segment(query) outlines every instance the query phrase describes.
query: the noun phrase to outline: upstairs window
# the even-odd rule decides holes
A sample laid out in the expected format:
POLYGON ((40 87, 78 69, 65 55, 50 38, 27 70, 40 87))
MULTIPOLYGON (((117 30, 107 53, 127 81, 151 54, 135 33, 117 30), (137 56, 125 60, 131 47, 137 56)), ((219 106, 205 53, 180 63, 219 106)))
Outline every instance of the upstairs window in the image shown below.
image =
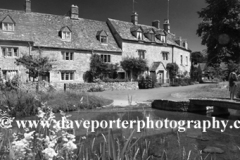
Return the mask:
POLYGON ((188 67, 188 56, 186 56, 186 64, 188 67))
POLYGON ((15 22, 13 20, 10 16, 5 17, 2 21, 2 30, 5 31, 13 32, 15 27, 13 26, 15 26, 15 22))
POLYGON ((19 55, 18 48, 12 47, 2 47, 2 53, 4 57, 19 57, 19 55))
POLYGON ((61 32, 61 36, 62 40, 71 41, 71 30, 67 27, 63 27, 60 32, 61 32))
POLYGON ((145 52, 147 51, 143 50, 138 50, 138 54, 140 59, 145 59, 145 52))
POLYGON ((103 62, 111 62, 111 56, 109 55, 101 55, 101 58, 103 62))
POLYGON ((169 52, 162 52, 163 61, 164 60, 168 60, 168 56, 169 52))
POLYGON ((146 37, 147 38, 152 42, 155 42, 155 34, 153 29, 151 27, 150 29, 146 29, 144 30, 144 34, 146 37))
POLYGON ((108 42, 108 35, 106 31, 102 30, 100 31, 98 31, 97 34, 97 39, 103 44, 107 44, 108 42))
POLYGON ((143 35, 142 30, 140 26, 135 26, 131 28, 130 29, 130 30, 133 36, 137 38, 139 40, 143 40, 143 35))
POLYGON ((160 36, 160 41, 164 43, 166 42, 166 37, 163 35, 160 36))
POLYGON ((181 65, 183 65, 183 56, 181 55, 180 57, 181 65))
POLYGON ((62 59, 65 60, 73 60, 74 56, 73 58, 74 54, 73 52, 62 52, 62 59))
POLYGON ((142 32, 137 32, 136 36, 137 34, 136 38, 139 40, 143 40, 143 36, 142 32))

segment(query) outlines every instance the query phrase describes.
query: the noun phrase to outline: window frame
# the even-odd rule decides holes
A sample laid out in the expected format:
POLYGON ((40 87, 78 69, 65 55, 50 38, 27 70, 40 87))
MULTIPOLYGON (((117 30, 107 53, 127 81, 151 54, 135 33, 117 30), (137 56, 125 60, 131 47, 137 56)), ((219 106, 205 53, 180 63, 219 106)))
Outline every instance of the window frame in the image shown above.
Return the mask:
POLYGON ((100 55, 102 62, 107 63, 111 63, 111 55, 109 54, 102 54, 100 55))
POLYGON ((180 62, 182 66, 183 64, 183 55, 180 55, 180 62))
POLYGON ((14 23, 6 22, 2 22, 2 30, 6 32, 14 32, 15 31, 15 27, 14 23), (9 27, 11 24, 12 28, 11 31, 9 28, 11 27, 9 27), (6 25, 6 26, 5 27, 5 25, 6 25))
POLYGON ((107 44, 108 42, 108 38, 109 37, 105 36, 100 35, 99 37, 99 41, 104 44, 107 44))
POLYGON ((145 55, 146 51, 147 50, 137 50, 139 58, 142 59, 146 59, 146 53, 145 55))
POLYGON ((73 71, 61 71, 61 81, 73 81, 75 78, 75 72, 73 71))
POLYGON ((62 60, 69 61, 73 61, 74 59, 74 52, 67 52, 63 51, 62 54, 62 60), (67 59, 67 57, 68 57, 68 58, 67 59))
POLYGON ((186 56, 186 66, 188 66, 188 56, 186 56))
POLYGON ((136 31, 136 38, 139 40, 143 40, 143 33, 140 31, 136 31))
POLYGON ((169 53, 170 52, 163 51, 162 54, 163 60, 169 60, 169 55, 168 57, 169 53))
POLYGON ((11 58, 18 58, 19 56, 19 48, 18 47, 14 47, 2 46, 1 48, 2 52, 2 56, 4 57, 11 58))
POLYGON ((71 41, 71 32, 69 31, 61 31, 61 38, 64 40, 71 41))

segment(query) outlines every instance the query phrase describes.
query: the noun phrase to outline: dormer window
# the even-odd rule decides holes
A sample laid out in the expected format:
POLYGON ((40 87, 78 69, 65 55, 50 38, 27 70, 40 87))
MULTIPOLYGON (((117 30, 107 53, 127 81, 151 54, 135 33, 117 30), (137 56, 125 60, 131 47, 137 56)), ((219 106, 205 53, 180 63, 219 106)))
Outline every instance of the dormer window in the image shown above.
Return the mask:
POLYGON ((155 42, 155 34, 153 30, 154 29, 146 29, 145 28, 144 33, 147 39, 148 38, 151 42, 155 42))
POLYGON ((160 36, 160 41, 164 43, 166 42, 166 37, 163 35, 160 36))
POLYGON ((103 44, 107 44, 108 42, 108 35, 106 31, 102 30, 100 31, 98 31, 97 34, 97 39, 103 44))
POLYGON ((163 43, 167 42, 166 41, 166 37, 165 33, 161 30, 157 30, 159 31, 156 31, 156 35, 157 39, 163 43))
POLYGON ((15 26, 15 22, 13 20, 10 16, 8 16, 4 18, 2 22, 2 30, 4 31, 13 32, 15 27, 13 26, 15 26))
POLYGON ((130 31, 134 37, 135 37, 139 40, 143 40, 143 35, 142 30, 139 26, 135 26, 131 28, 130 31))
POLYGON ((63 27, 61 30, 61 36, 62 40, 71 41, 71 30, 67 27, 63 27))

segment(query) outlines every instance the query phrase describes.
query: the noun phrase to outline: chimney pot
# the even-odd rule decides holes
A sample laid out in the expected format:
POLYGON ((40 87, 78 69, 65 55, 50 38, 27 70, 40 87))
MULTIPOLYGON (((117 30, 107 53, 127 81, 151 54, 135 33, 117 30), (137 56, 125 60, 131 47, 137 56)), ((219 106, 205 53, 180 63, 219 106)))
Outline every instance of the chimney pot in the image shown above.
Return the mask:
POLYGON ((169 19, 165 19, 164 22, 163 26, 164 30, 165 31, 169 33, 170 33, 170 26, 169 19))

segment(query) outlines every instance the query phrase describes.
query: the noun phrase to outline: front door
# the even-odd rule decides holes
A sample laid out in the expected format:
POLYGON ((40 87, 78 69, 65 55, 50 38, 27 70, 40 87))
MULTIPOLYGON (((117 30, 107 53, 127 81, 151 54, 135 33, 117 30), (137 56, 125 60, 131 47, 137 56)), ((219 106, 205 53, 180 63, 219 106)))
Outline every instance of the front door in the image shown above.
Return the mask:
POLYGON ((159 70, 157 74, 157 81, 159 84, 163 84, 164 82, 164 71, 160 70, 159 70))

